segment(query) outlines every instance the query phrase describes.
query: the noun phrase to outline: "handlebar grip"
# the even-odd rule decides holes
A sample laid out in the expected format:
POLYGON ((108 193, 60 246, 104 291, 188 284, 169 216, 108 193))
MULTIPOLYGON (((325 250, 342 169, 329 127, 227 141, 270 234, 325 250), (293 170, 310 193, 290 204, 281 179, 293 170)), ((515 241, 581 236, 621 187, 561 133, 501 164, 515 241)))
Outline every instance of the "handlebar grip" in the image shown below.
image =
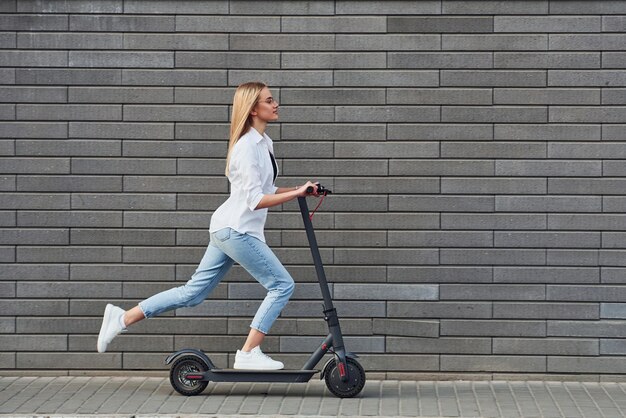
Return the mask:
MULTIPOLYGON (((320 195, 326 195, 332 193, 331 190, 330 190, 326 188, 322 185, 318 183, 317 184, 317 193, 320 195)), ((311 193, 314 191, 314 187, 310 186, 308 186, 306 190, 306 193, 311 193)))

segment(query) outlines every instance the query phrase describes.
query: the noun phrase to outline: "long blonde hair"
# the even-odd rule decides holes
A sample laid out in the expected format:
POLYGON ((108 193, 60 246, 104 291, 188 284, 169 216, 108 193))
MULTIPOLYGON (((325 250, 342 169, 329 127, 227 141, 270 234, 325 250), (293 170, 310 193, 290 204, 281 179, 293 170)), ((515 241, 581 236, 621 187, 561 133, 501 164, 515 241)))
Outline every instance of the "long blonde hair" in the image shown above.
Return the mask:
POLYGON ((228 176, 229 172, 229 165, 231 153, 235 145, 244 134, 249 130, 252 125, 252 116, 249 114, 256 104, 259 98, 261 90, 268 86, 264 83, 259 81, 254 81, 241 84, 236 89, 233 100, 229 142, 226 162, 225 175, 228 176))

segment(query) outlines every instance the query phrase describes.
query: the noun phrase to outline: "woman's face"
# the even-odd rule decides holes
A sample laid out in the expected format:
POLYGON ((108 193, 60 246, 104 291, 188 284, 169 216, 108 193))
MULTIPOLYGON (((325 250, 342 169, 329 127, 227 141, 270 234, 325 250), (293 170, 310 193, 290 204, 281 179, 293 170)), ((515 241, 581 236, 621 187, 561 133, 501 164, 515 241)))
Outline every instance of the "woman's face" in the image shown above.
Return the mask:
POLYGON ((265 121, 273 121, 278 119, 278 108, 279 106, 277 101, 275 101, 270 90, 266 87, 261 90, 258 101, 253 110, 253 114, 256 112, 256 116, 265 121))

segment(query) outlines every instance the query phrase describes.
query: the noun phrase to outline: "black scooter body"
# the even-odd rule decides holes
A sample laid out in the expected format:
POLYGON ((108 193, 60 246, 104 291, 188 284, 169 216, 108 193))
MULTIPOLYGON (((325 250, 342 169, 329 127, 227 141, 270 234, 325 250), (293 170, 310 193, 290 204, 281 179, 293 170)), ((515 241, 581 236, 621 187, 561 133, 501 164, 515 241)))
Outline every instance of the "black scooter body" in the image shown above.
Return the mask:
MULTIPOLYGON (((177 351, 166 358, 165 363, 171 365, 170 380, 174 388, 180 393, 186 395, 194 395, 202 392, 209 381, 218 382, 277 382, 304 383, 309 381, 318 370, 314 368, 328 351, 333 354, 333 358, 327 361, 320 373, 320 379, 326 379, 326 384, 334 395, 341 397, 353 397, 360 392, 365 382, 365 373, 356 359, 358 355, 345 350, 343 339, 336 310, 333 305, 308 209, 306 198, 298 197, 299 204, 324 302, 324 319, 328 323, 329 333, 300 370, 268 370, 218 369, 203 351, 189 348, 177 351), (181 361, 187 361, 189 367, 181 367, 181 361)), ((332 192, 319 184, 317 192, 321 195, 326 195, 332 192)))

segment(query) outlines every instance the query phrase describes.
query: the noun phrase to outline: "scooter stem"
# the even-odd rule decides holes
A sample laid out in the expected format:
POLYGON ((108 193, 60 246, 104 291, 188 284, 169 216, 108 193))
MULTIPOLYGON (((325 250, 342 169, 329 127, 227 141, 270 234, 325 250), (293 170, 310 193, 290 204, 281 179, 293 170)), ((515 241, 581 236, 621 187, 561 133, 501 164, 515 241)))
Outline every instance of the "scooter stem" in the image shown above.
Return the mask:
POLYGON ((324 310, 329 310, 333 309, 333 304, 323 266, 318 246, 311 221, 309 217, 309 212, 307 203, 305 197, 298 197, 298 200, 302 216, 314 263, 322 294, 324 302, 324 310))
MULTIPOLYGON (((346 355, 343 339, 336 310, 333 305, 319 250, 309 213, 307 202, 305 197, 298 197, 301 213, 315 266, 320 287, 324 302, 324 318, 328 325, 330 333, 327 338, 326 343, 332 340, 332 345, 337 359, 345 373, 341 375, 341 381, 347 381, 349 377, 347 370, 346 355)), ((316 357, 315 353, 311 359, 316 357)))

